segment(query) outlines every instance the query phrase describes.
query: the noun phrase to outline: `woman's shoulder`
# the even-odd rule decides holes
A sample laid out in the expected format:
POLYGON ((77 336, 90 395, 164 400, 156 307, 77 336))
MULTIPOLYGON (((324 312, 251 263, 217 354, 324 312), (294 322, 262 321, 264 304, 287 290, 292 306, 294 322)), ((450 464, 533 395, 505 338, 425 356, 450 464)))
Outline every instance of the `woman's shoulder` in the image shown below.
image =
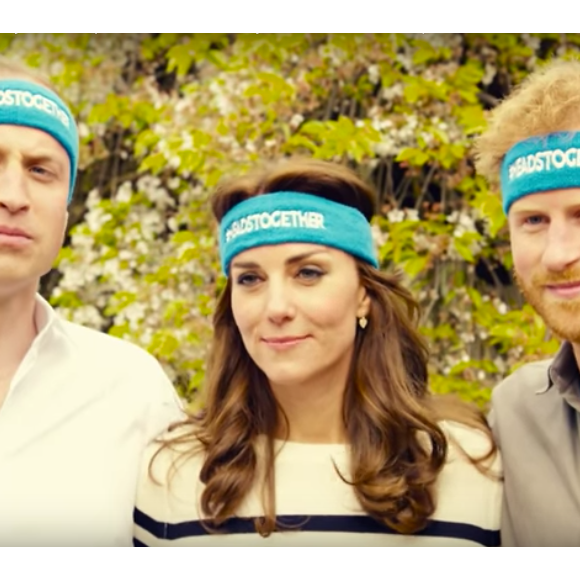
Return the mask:
POLYGON ((455 421, 445 420, 438 423, 445 434, 453 451, 459 446, 471 456, 479 456, 487 454, 494 446, 491 431, 481 429, 455 421))
POLYGON ((197 436, 197 428, 191 424, 185 423, 164 432, 146 447, 141 460, 140 491, 150 493, 156 489, 156 493, 165 492, 168 488, 172 480, 193 477, 197 479, 203 458, 203 447, 197 436))
POLYGON ((451 490, 461 488, 464 496, 482 497, 487 496, 490 502, 498 507, 502 490, 503 471, 500 451, 495 446, 491 435, 485 431, 471 426, 452 421, 443 421, 440 425, 448 440, 448 446, 446 462, 439 476, 440 489, 451 490))
POLYGON ((468 524, 481 530, 477 533, 497 535, 500 524, 503 491, 501 457, 488 433, 474 427, 452 421, 445 421, 439 424, 448 439, 448 450, 446 462, 438 477, 437 486, 437 518, 446 521, 454 522, 458 525, 468 524))
POLYGON ((163 434, 148 446, 143 455, 135 502, 134 517, 134 545, 156 545, 158 538, 164 537, 165 529, 168 525, 185 521, 199 521, 199 501, 203 488, 199 477, 203 462, 204 453, 195 428, 189 424, 183 424, 163 434))
POLYGON ((448 441, 447 464, 466 464, 486 474, 492 475, 495 480, 502 475, 501 455, 499 450, 495 445, 491 431, 454 421, 447 420, 439 423, 448 441))

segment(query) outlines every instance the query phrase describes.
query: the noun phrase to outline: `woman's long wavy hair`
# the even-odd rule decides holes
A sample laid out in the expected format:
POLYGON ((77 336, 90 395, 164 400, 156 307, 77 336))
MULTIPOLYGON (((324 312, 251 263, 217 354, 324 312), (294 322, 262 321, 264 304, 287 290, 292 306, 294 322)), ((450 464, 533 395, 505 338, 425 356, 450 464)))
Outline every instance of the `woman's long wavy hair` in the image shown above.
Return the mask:
MULTIPOLYGON (((352 486, 360 504, 368 514, 388 527, 402 533, 413 533, 425 527, 435 509, 434 484, 447 458, 448 442, 438 422, 443 419, 451 419, 490 433, 483 414, 475 407, 454 399, 449 401, 431 394, 428 388, 428 351, 417 329, 419 309, 417 303, 395 275, 389 275, 359 261, 358 273, 371 301, 367 329, 358 329, 343 404, 343 419, 351 456, 351 474, 338 474, 352 486)), ((188 420, 192 427, 186 434, 167 441, 165 445, 192 443, 191 449, 200 445, 205 455, 199 479, 205 484, 200 506, 212 525, 218 527, 235 514, 244 499, 256 484, 262 491, 264 517, 256 520, 256 530, 265 536, 277 529, 274 472, 274 437, 280 431, 279 418, 284 416, 274 397, 266 376, 254 363, 246 351, 232 313, 230 284, 229 280, 217 305, 214 317, 214 335, 208 363, 205 407, 201 414, 188 420), (264 437, 265 445, 257 453, 258 437, 264 437)), ((226 183, 218 188, 212 200, 212 209, 218 221, 234 206, 249 197, 285 190, 309 193, 357 208, 370 220, 374 212, 374 193, 354 172, 341 165, 315 160, 287 160, 226 183)), ((478 466, 496 452, 490 435, 490 451, 485 457, 469 459, 478 466)))

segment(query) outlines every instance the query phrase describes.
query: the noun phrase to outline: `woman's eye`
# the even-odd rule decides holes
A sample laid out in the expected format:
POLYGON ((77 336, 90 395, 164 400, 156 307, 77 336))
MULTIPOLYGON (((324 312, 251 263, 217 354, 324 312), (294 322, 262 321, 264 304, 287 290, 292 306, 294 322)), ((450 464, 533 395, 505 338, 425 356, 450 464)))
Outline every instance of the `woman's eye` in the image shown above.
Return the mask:
POLYGON ((305 267, 300 269, 297 276, 305 280, 314 280, 320 278, 325 274, 321 270, 309 267, 305 267))
POLYGON ((237 285, 245 285, 247 286, 255 284, 259 279, 259 277, 255 274, 249 273, 246 273, 239 275, 236 280, 237 285))

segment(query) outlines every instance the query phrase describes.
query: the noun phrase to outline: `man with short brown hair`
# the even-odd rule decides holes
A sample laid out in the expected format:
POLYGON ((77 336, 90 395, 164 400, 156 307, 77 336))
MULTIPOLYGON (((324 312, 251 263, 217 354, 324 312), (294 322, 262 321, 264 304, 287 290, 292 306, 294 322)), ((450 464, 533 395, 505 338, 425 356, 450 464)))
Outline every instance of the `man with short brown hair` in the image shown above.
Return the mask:
POLYGON ((78 129, 69 108, 48 84, 31 72, 3 61, 0 65, 0 490, 0 545, 39 546, 132 546, 132 518, 139 462, 143 448, 181 414, 180 400, 159 364, 152 356, 135 345, 61 319, 37 292, 40 278, 50 270, 63 242, 68 218, 67 208, 74 191, 79 151, 78 129))

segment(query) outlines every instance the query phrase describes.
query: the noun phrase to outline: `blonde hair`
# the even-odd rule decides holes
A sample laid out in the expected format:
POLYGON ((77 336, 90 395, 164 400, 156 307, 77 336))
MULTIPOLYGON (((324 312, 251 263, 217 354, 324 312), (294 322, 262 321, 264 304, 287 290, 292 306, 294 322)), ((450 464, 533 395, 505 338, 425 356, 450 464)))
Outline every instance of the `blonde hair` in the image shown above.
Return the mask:
POLYGON ((517 143, 525 139, 559 131, 580 130, 580 61, 570 61, 556 60, 532 73, 503 101, 491 112, 487 130, 475 140, 475 160, 477 172, 488 180, 492 186, 498 185, 502 160, 509 149, 517 143))
POLYGON ((0 56, 0 79, 4 79, 13 78, 32 81, 37 83, 57 93, 56 89, 45 75, 36 70, 26 66, 17 61, 0 56))

